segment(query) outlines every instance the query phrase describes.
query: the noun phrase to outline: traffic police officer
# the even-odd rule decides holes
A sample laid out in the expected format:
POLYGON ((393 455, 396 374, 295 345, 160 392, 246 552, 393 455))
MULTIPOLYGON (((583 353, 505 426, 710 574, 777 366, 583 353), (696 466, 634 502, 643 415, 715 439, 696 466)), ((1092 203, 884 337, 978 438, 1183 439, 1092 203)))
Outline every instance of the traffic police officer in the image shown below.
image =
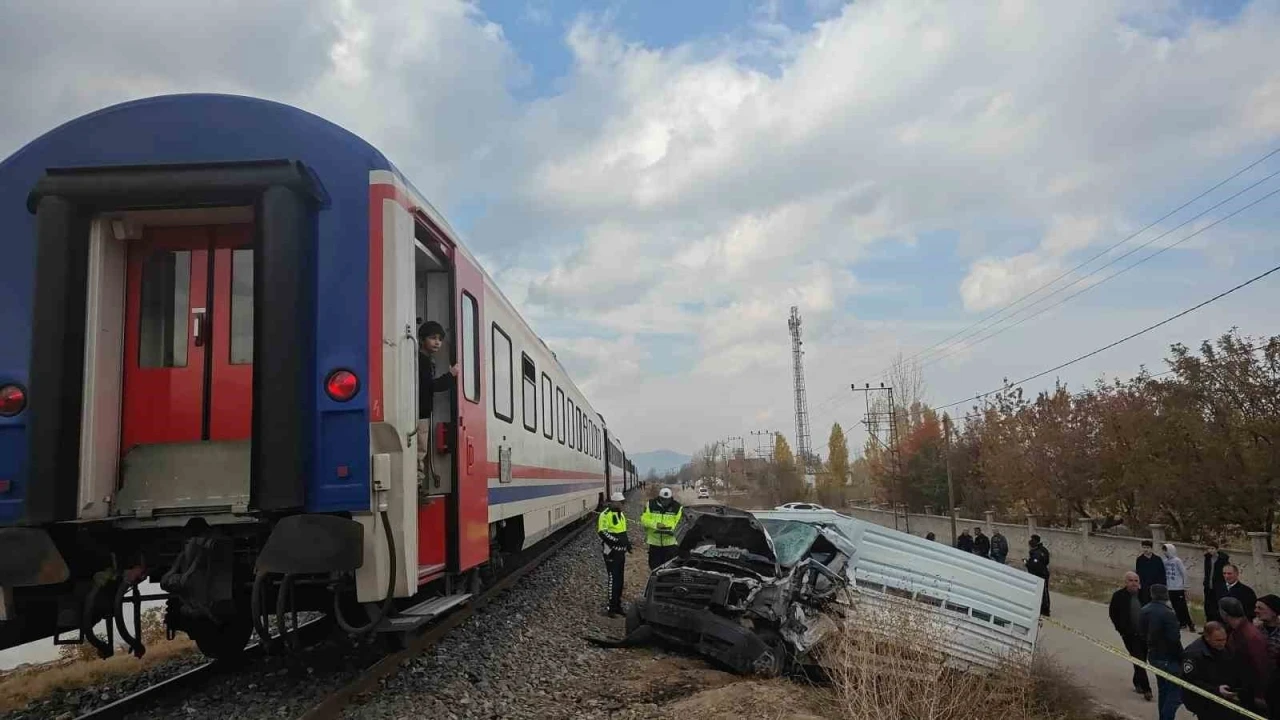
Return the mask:
POLYGON ((611 495, 609 505, 599 514, 597 526, 598 534, 602 542, 602 549, 608 580, 608 616, 614 617, 623 613, 621 598, 623 587, 626 556, 632 549, 632 544, 628 535, 626 518, 622 511, 622 505, 625 499, 621 492, 615 492, 611 495))
POLYGON ((646 543, 648 547, 648 559, 650 571, 670 560, 675 555, 677 543, 674 532, 680 521, 683 509, 681 504, 673 498, 672 489, 665 487, 659 491, 659 497, 651 500, 647 504, 641 518, 642 525, 646 531, 646 543))

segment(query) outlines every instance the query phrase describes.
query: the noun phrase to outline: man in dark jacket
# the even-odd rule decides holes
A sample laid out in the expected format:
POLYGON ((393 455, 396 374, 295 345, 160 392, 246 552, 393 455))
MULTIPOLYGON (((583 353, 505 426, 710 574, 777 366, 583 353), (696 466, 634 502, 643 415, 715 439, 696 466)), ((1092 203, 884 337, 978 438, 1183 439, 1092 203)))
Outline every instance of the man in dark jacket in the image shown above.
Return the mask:
MULTIPOLYGON (((1138 632, 1138 620, 1142 606, 1138 597, 1140 584, 1138 576, 1133 572, 1127 572, 1124 577, 1124 586, 1116 590, 1112 595, 1109 607, 1109 617, 1115 629, 1122 639, 1124 647, 1132 657, 1145 661, 1147 656, 1147 647, 1145 637, 1138 632)), ((1132 682, 1135 691, 1141 693, 1147 701, 1152 699, 1151 686, 1146 672, 1141 666, 1134 664, 1132 682)))
MULTIPOLYGON (((1255 615, 1255 608, 1257 600, 1256 594, 1251 587, 1241 582, 1238 566, 1232 563, 1226 563, 1223 568, 1224 587, 1219 595, 1219 609, 1220 615, 1222 607, 1221 600, 1233 598, 1239 601, 1243 608, 1245 618, 1251 622, 1255 615)), ((1229 622, 1229 618, 1223 616, 1223 620, 1229 622)))
POLYGON ((1164 585, 1166 581, 1166 573, 1163 560, 1153 552, 1153 544, 1151 540, 1142 540, 1142 553, 1136 558, 1135 569, 1140 579, 1140 600, 1144 605, 1150 602, 1149 590, 1152 585, 1159 584, 1164 585))
POLYGON ((1005 564, 1009 550, 1008 541, 997 528, 991 537, 991 559, 1001 564, 1005 564))
POLYGON ((966 552, 972 553, 974 545, 972 537, 967 530, 962 530, 956 541, 956 548, 966 552))
POLYGON ((974 527, 973 553, 985 558, 989 557, 990 551, 990 538, 984 534, 981 527, 974 527))
MULTIPOLYGON (((1238 704, 1238 691, 1240 683, 1235 664, 1227 651, 1227 631, 1218 621, 1209 621, 1204 626, 1201 637, 1192 642, 1183 653, 1181 670, 1184 680, 1212 694, 1238 704)), ((1242 717, 1230 709, 1192 692, 1183 692, 1183 704, 1200 720, 1229 720, 1242 717)))
POLYGON ((1204 594, 1204 607, 1207 620, 1219 620, 1217 601, 1223 597, 1222 593, 1225 588, 1225 581, 1223 575, 1223 569, 1229 561, 1229 554, 1219 549, 1215 546, 1208 546, 1204 554, 1202 590, 1204 594))
POLYGON ((1265 699, 1266 691, 1272 672, 1266 638, 1245 616, 1245 610, 1240 601, 1232 596, 1219 600, 1219 613, 1230 630, 1227 646, 1241 676, 1239 695, 1244 706, 1251 707, 1259 700, 1265 699))
MULTIPOLYGON (((1139 630, 1147 641, 1148 651, 1148 662, 1155 667, 1177 677, 1180 672, 1183 649, 1181 643, 1180 629, 1176 614, 1170 606, 1167 589, 1164 584, 1154 584, 1148 589, 1152 600, 1141 609, 1139 616, 1139 630)), ((1181 691, 1178 686, 1157 675, 1158 705, 1158 720, 1174 720, 1181 701, 1181 691)))
POLYGON ((1050 573, 1049 569, 1050 553, 1042 543, 1039 534, 1034 534, 1030 537, 1029 546, 1029 554, 1024 564, 1028 572, 1044 580, 1041 611, 1041 615, 1050 617, 1050 604, 1049 585, 1050 573))

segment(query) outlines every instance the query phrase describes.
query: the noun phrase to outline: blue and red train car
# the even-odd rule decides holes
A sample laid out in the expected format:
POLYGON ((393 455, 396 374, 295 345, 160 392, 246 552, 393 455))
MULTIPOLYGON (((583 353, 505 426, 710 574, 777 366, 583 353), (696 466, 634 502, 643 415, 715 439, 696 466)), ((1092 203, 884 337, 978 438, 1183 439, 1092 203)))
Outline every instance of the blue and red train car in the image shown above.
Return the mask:
POLYGON ((357 612, 344 626, 361 631, 406 627, 464 599, 496 561, 594 510, 609 493, 638 483, 620 441, 440 215, 378 150, 348 131, 296 108, 248 97, 180 94, 130 102, 80 117, 41 136, 0 164, 0 245, 6 276, 0 287, 0 606, 0 648, 69 631, 111 652, 92 628, 106 618, 136 647, 123 611, 144 578, 160 584, 167 596, 167 621, 215 657, 234 654, 277 607, 357 612), (459 364, 456 386, 435 396, 428 432, 418 432, 418 325, 423 319, 441 322, 448 337, 438 369, 459 364), (419 472, 420 446, 431 471, 419 472))

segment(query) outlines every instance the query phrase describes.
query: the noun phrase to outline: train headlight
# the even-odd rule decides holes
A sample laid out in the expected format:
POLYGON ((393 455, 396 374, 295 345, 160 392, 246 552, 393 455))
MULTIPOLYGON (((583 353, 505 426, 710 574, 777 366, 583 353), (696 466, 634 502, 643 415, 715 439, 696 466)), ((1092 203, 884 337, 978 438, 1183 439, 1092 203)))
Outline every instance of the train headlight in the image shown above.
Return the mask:
POLYGON ((359 392, 360 382, 357 376, 349 370, 339 369, 330 373, 325 382, 325 389, 328 396, 338 402, 345 402, 350 400, 359 392))
POLYGON ((27 395, 25 389, 18 384, 0 386, 0 416, 7 417, 15 416, 22 412, 25 408, 27 400, 27 395))

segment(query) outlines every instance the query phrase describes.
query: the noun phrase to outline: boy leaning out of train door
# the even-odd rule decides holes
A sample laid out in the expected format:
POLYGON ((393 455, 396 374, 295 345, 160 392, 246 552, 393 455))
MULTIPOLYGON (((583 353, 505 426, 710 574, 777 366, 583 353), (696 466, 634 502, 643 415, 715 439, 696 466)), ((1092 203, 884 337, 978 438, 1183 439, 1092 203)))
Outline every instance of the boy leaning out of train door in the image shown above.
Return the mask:
POLYGON ((436 378, 434 356, 443 346, 445 339, 444 327, 436 321, 428 321, 420 326, 418 335, 420 344, 418 370, 419 416, 417 424, 418 441, 417 458, 420 478, 424 479, 435 474, 425 461, 431 439, 431 421, 435 393, 454 388, 454 378, 459 374, 459 367, 456 363, 450 366, 447 373, 436 378))

